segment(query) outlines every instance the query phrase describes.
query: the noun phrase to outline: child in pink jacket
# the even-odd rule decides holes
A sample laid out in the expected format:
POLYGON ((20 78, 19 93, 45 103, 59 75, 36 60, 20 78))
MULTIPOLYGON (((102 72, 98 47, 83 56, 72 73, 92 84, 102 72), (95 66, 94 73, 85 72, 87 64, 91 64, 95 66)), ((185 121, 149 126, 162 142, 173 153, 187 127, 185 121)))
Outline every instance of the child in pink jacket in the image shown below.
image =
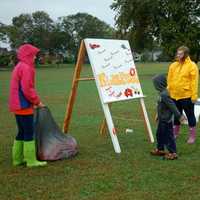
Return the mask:
POLYGON ((29 167, 38 166, 42 166, 48 164, 45 162, 41 162, 36 159, 36 155, 35 142, 33 137, 34 133, 33 116, 33 106, 43 107, 45 105, 41 101, 35 89, 35 64, 34 66, 36 56, 39 51, 39 49, 29 44, 25 44, 20 46, 17 52, 18 64, 14 68, 11 78, 10 86, 9 107, 10 111, 15 114, 16 121, 18 128, 18 133, 14 141, 12 149, 12 153, 13 165, 15 166, 19 165, 24 164, 29 167))

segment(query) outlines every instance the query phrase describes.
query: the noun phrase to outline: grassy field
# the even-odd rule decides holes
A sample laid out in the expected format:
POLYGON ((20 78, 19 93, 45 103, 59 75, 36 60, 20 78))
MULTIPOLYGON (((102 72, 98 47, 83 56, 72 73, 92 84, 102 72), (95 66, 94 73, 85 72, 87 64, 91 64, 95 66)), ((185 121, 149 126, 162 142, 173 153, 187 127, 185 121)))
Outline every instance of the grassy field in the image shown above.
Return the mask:
MULTIPOLYGON (((96 87, 94 81, 84 82, 80 83, 69 131, 78 141, 80 152, 78 156, 71 160, 66 160, 53 162, 49 162, 47 167, 41 168, 37 168, 13 167, 11 163, 11 148, 16 132, 16 127, 14 117, 7 111, 7 105, 10 71, 0 71, 0 139, 1 143, 0 148, 0 200, 83 200, 176 200, 200 200, 200 141, 199 136, 195 145, 189 145, 186 143, 187 137, 187 127, 183 126, 181 130, 181 135, 177 141, 177 146, 179 155, 179 159, 174 161, 167 161, 160 158, 150 156, 149 151, 153 148, 155 144, 149 144, 147 138, 143 122, 140 114, 140 110, 138 101, 119 102, 112 105, 112 113, 114 122, 118 132, 118 137, 122 151, 120 155, 115 155, 109 134, 103 137, 99 133, 99 127, 101 122, 104 117, 98 96, 96 87), (133 133, 125 134, 125 128, 133 128, 133 133)), ((62 127, 67 99, 70 91, 73 72, 73 66, 58 68, 39 68, 37 71, 37 88, 42 100, 50 109, 58 125, 62 127)), ((155 113, 156 100, 157 94, 153 87, 151 79, 154 74, 167 72, 168 63, 154 63, 144 64, 136 63, 143 91, 146 96, 145 101, 151 123, 152 129, 155 135, 156 124, 153 120, 155 113)), ((82 76, 92 76, 91 69, 88 65, 83 68, 82 76)), ((199 124, 197 132, 199 134, 199 124)))

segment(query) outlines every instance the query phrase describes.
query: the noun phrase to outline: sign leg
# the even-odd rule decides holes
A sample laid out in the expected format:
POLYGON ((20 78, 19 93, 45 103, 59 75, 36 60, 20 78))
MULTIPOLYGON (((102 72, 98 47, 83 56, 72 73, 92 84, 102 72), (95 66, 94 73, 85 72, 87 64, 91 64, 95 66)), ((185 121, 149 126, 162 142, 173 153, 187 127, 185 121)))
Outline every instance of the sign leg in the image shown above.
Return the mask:
POLYGON ((149 140, 151 143, 154 143, 154 137, 153 136, 151 127, 147 113, 145 105, 144 100, 143 98, 140 98, 140 104, 142 109, 144 121, 146 126, 147 131, 149 140))
POLYGON ((121 153, 121 151, 120 147, 116 133, 116 132, 113 122, 109 108, 108 104, 106 104, 102 103, 102 105, 105 116, 108 128, 110 134, 114 149, 116 153, 121 153))

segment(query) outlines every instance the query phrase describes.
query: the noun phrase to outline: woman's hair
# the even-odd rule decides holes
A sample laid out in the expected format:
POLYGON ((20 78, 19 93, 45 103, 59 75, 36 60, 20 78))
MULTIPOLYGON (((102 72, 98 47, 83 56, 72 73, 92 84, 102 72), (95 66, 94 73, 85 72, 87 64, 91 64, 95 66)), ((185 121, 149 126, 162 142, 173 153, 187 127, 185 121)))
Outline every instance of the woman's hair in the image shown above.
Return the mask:
POLYGON ((189 55, 189 48, 186 46, 181 46, 176 50, 179 51, 183 51, 184 55, 184 59, 188 57, 189 55))

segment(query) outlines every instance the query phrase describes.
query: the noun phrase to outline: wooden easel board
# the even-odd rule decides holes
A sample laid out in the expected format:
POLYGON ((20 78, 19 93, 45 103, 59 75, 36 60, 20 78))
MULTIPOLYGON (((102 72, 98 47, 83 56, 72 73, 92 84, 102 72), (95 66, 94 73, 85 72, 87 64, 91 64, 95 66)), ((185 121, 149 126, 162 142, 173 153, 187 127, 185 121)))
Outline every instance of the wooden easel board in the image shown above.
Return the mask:
POLYGON ((80 78, 80 75, 86 52, 87 51, 92 68, 94 76, 101 102, 102 107, 107 125, 111 138, 115 152, 120 154, 121 149, 119 144, 115 127, 113 123, 112 116, 108 104, 112 102, 122 101, 136 99, 136 98, 140 100, 140 105, 142 109, 143 117, 149 140, 153 143, 154 141, 151 128, 146 109, 144 102, 143 94, 142 90, 130 47, 129 42, 125 40, 96 39, 95 39, 86 39, 81 42, 78 57, 73 78, 72 86, 67 106, 63 129, 67 133, 70 121, 77 91, 78 82, 84 80, 92 80, 92 78, 80 78))

